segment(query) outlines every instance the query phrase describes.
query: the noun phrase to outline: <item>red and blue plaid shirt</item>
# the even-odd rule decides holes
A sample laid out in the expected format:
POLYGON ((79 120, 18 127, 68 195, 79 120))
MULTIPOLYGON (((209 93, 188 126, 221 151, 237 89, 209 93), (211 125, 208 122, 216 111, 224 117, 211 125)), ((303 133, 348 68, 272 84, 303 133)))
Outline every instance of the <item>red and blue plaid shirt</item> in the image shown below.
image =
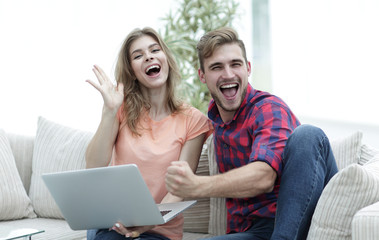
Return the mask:
POLYGON ((227 233, 247 231, 251 226, 254 219, 258 217, 267 218, 275 218, 276 206, 282 169, 282 154, 288 137, 300 123, 290 109, 281 99, 266 92, 259 91, 254 89, 248 83, 247 93, 240 107, 237 111, 232 121, 224 123, 213 100, 210 102, 208 116, 212 120, 214 127, 214 139, 216 158, 220 173, 226 172, 232 169, 240 167, 255 161, 263 161, 270 165, 277 173, 278 178, 275 183, 274 190, 269 193, 250 198, 226 198, 227 214, 227 233))

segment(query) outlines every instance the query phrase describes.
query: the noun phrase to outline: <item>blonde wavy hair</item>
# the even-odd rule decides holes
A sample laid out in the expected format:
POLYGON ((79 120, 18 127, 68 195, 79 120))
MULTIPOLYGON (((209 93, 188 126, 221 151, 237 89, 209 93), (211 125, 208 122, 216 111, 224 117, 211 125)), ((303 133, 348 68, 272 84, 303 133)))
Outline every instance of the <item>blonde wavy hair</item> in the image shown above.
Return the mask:
POLYGON ((136 80, 136 77, 132 69, 131 63, 130 48, 133 42, 143 36, 149 36, 156 40, 165 54, 167 58, 169 68, 169 72, 167 82, 167 93, 166 98, 167 106, 171 113, 176 113, 182 109, 183 103, 180 99, 176 97, 176 88, 181 79, 179 68, 170 50, 156 31, 149 27, 141 29, 138 28, 129 33, 124 41, 118 56, 118 58, 115 70, 115 76, 117 83, 123 83, 124 87, 124 105, 123 112, 126 122, 122 123, 127 125, 133 134, 140 136, 138 129, 138 124, 142 111, 149 111, 151 106, 149 100, 144 97, 141 91, 141 87, 139 81, 136 80))

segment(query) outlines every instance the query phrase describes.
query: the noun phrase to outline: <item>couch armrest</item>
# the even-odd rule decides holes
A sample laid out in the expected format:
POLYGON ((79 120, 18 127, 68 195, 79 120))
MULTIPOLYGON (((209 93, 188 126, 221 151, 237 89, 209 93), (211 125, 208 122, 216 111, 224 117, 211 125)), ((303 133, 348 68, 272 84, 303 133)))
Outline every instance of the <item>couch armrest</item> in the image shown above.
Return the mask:
POLYGON ((363 208, 356 213, 353 218, 352 223, 352 239, 355 240, 373 240, 378 239, 379 233, 379 202, 377 202, 373 204, 363 208))
POLYGON ((32 167, 32 163, 34 143, 34 136, 27 136, 10 133, 7 133, 7 137, 9 141, 15 160, 18 171, 25 189, 28 194, 31 181, 32 167))

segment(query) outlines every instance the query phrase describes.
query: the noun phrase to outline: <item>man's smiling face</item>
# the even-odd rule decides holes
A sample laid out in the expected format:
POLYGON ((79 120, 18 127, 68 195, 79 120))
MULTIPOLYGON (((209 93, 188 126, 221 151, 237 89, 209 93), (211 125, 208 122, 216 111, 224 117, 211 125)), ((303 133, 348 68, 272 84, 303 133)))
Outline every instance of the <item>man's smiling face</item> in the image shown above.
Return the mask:
POLYGON ((248 78, 251 72, 250 62, 246 63, 243 56, 241 48, 237 44, 231 43, 233 44, 225 44, 216 49, 210 57, 204 59, 204 72, 199 69, 199 76, 201 81, 206 84, 217 106, 223 120, 225 122, 231 121, 236 111, 237 111, 245 97, 248 83, 248 78))

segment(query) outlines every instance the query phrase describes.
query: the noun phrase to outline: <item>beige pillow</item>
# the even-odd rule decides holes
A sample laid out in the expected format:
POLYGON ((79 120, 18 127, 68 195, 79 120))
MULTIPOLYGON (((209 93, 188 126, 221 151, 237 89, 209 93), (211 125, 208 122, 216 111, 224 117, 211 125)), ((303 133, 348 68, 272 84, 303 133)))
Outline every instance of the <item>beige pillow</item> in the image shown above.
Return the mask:
MULTIPOLYGON (((210 216, 208 232, 213 235, 222 235, 226 234, 227 224, 227 215, 226 202, 225 198, 210 198, 210 216)), ((213 134, 207 140, 208 151, 209 165, 209 169, 210 175, 214 175, 219 174, 218 166, 216 160, 215 156, 214 143, 213 134)))
POLYGON ((5 133, 8 139, 14 156, 16 165, 21 179, 23 183, 25 189, 27 193, 29 192, 32 170, 32 163, 34 143, 35 136, 30 136, 22 135, 11 133, 5 133))
POLYGON ((360 152, 362 144, 362 136, 363 136, 362 132, 358 131, 350 135, 350 136, 339 139, 333 140, 330 142, 337 165, 338 169, 341 170, 351 164, 358 163, 360 156, 360 152))
POLYGON ((326 239, 351 239, 352 225, 352 220, 357 211, 367 206, 379 201, 379 158, 375 161, 371 161, 363 166, 357 164, 353 164, 338 172, 330 181, 325 188, 316 207, 307 239, 313 240, 326 239))
MULTIPOLYGON (((184 224, 183 229, 185 232, 204 233, 208 233, 208 227, 210 212, 210 202, 209 198, 202 198, 200 199, 196 199, 197 203, 192 207, 183 212, 184 220, 184 224)), ((207 147, 208 146, 204 145, 199 161, 199 164, 197 169, 196 174, 201 176, 205 176, 209 175, 209 169, 208 160, 207 147)))
POLYGON ((79 169, 85 168, 85 152, 88 144, 92 137, 92 133, 82 131, 74 129, 49 121, 42 117, 39 116, 36 136, 34 146, 33 156, 32 175, 29 195, 35 211, 39 217, 58 218, 63 218, 62 214, 47 189, 41 177, 41 174, 55 172, 79 169))
POLYGON ((0 129, 0 220, 11 220, 25 218, 25 217, 32 218, 36 217, 32 207, 31 202, 26 192, 20 177, 16 166, 15 161, 9 142, 4 131, 0 129))

